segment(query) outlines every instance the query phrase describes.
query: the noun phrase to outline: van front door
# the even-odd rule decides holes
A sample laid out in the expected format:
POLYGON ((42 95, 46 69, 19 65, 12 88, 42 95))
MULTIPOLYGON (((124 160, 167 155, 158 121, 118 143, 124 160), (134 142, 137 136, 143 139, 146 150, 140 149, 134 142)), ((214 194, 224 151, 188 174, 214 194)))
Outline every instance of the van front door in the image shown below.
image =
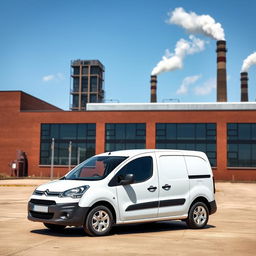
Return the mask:
POLYGON ((122 221, 128 221, 142 219, 153 218, 157 217, 158 209, 158 178, 156 170, 155 154, 144 154, 134 158, 117 172, 117 173, 110 182, 109 185, 116 187, 116 192, 118 201, 119 211, 120 217, 122 221), (130 180, 130 184, 122 185, 122 180, 126 177, 131 178, 131 173, 133 176, 133 181, 130 180))
POLYGON ((186 165, 185 161, 184 156, 178 154, 172 153, 162 153, 158 152, 160 153, 156 153, 159 171, 159 210, 158 217, 164 217, 179 216, 187 214, 189 206, 189 182, 186 165))

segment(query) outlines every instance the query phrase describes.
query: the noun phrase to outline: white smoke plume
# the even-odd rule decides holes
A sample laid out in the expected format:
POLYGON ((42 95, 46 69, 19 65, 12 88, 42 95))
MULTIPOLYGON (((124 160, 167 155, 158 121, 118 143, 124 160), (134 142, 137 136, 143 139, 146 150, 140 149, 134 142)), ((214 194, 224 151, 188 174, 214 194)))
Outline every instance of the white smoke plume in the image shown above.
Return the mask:
POLYGON ((175 48, 174 53, 170 53, 168 49, 167 51, 166 49, 165 56, 162 57, 162 59, 156 66, 153 70, 151 74, 152 75, 157 75, 163 72, 171 71, 177 69, 181 69, 183 66, 183 60, 186 55, 190 55, 204 50, 205 48, 205 41, 195 37, 196 36, 190 35, 189 37, 191 41, 188 41, 184 39, 180 39, 176 44, 175 48))
POLYGON ((189 87, 192 83, 193 84, 200 79, 201 75, 195 75, 193 76, 189 76, 184 78, 182 82, 182 83, 179 88, 176 92, 176 94, 184 94, 188 93, 189 87))
POLYGON ((197 15, 196 13, 192 12, 188 13, 181 7, 177 8, 175 8, 174 11, 169 13, 170 18, 168 19, 167 23, 171 24, 175 24, 180 26, 184 28, 188 32, 192 34, 202 34, 217 40, 225 40, 224 30, 223 29, 220 23, 216 23, 214 19, 209 15, 197 15))
POLYGON ((251 66, 256 64, 256 52, 253 53, 246 58, 243 62, 243 63, 242 67, 241 72, 248 72, 248 71, 251 66))

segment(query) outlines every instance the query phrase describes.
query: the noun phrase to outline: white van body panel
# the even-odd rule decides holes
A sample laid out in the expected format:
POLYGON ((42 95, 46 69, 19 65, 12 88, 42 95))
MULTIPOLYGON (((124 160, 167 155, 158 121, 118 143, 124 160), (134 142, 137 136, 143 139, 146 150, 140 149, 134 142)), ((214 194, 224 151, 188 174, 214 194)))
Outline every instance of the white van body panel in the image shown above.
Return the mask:
POLYGON ((214 200, 213 176, 212 173, 211 167, 207 157, 204 153, 200 152, 196 156, 186 155, 185 158, 186 163, 189 177, 190 177, 190 201, 193 202, 196 198, 200 197, 204 197, 210 202, 214 200), (202 177, 207 177, 205 176, 209 176, 209 178, 199 178, 202 177))

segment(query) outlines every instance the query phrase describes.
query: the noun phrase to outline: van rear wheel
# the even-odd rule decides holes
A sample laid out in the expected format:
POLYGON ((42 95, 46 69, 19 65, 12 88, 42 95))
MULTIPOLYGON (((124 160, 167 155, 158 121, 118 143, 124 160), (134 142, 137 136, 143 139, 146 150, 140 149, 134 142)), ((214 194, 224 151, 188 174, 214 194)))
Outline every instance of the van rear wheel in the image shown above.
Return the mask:
POLYGON ((209 215, 209 211, 207 206, 202 202, 195 202, 197 203, 193 204, 189 211, 188 217, 186 220, 186 222, 189 228, 195 229, 199 229, 205 227, 208 221, 209 215))
POLYGON ((113 216, 111 211, 107 207, 102 205, 103 206, 97 206, 90 211, 86 219, 85 223, 83 227, 84 227, 85 232, 91 236, 103 236, 108 234, 111 229, 113 225, 113 216))

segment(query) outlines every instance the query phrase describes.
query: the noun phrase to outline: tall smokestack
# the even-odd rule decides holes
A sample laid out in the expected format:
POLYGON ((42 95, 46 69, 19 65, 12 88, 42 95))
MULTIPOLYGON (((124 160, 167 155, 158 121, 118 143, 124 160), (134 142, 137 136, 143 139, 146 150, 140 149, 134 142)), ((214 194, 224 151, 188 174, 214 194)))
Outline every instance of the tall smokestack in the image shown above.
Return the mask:
POLYGON ((227 53, 226 45, 226 41, 224 40, 218 40, 217 43, 217 50, 216 48, 217 56, 217 101, 220 102, 226 102, 227 100, 227 91, 226 72, 226 51, 227 53))
POLYGON ((246 72, 242 72, 240 73, 241 77, 240 79, 241 83, 241 101, 243 102, 247 102, 248 100, 248 73, 246 72))
POLYGON ((151 82, 150 80, 151 84, 151 103, 153 103, 157 102, 157 96, 156 92, 157 88, 157 76, 155 75, 151 75, 151 82))

